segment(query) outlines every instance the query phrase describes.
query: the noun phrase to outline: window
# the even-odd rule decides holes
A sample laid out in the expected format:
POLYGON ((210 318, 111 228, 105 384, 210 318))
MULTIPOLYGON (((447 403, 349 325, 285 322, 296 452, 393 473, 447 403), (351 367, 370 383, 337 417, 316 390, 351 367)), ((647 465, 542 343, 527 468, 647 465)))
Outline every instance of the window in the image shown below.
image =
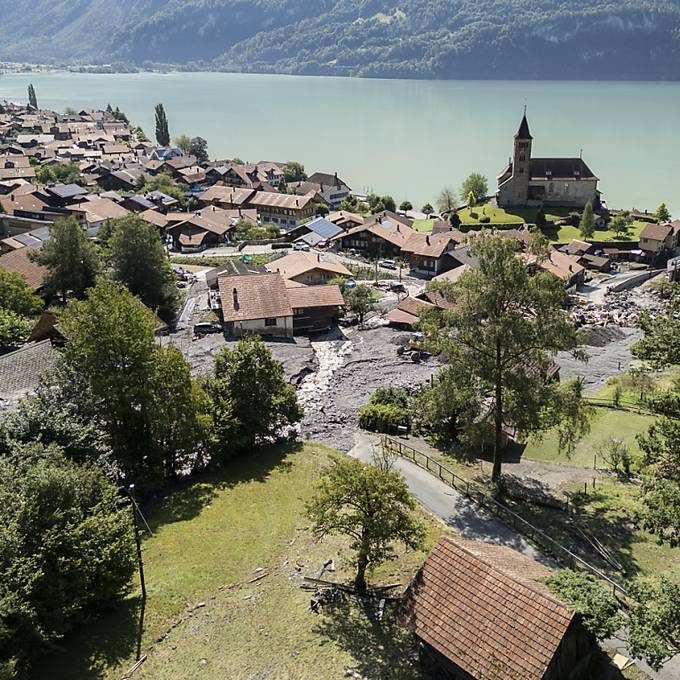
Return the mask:
POLYGON ((302 316, 304 313, 304 309, 300 308, 294 308, 293 310, 294 316, 302 316))
POLYGON ((267 327, 276 326, 277 322, 276 318, 266 318, 265 321, 265 326, 267 327))

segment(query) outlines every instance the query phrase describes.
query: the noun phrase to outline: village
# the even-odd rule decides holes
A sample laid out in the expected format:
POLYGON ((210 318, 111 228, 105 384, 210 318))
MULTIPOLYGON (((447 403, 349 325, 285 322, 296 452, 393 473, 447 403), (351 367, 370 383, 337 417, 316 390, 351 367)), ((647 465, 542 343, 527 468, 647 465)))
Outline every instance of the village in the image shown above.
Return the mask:
MULTIPOLYGON (((609 208, 594 173, 582 158, 536 158, 526 112, 509 146, 512 155, 489 191, 486 179, 472 174, 460 192, 442 191, 436 205, 417 210, 406 200, 399 204, 390 196, 359 195, 329 166, 309 175, 298 161, 211 160, 203 138, 170 140, 164 111, 157 109, 156 144, 116 109, 56 112, 0 101, 0 274, 16 275, 43 303, 27 312, 15 310, 0 296, 0 310, 13 320, 0 329, 0 412, 12 413, 58 365, 68 338, 60 317, 71 293, 56 294, 47 284, 51 268, 41 256, 60 222, 74 219, 91 244, 105 251, 127 219, 150 225, 171 265, 176 312, 169 315, 146 303, 155 316, 154 341, 159 348, 179 351, 197 381, 213 373, 221 355, 253 337, 261 338, 304 411, 299 420, 269 438, 277 444, 316 447, 323 459, 331 448, 352 459, 398 471, 435 528, 431 553, 417 553, 415 569, 376 572, 400 583, 363 601, 376 626, 401 585, 400 620, 415 636, 420 675, 398 655, 376 665, 343 655, 343 677, 466 678, 484 679, 677 678, 680 672, 676 641, 666 640, 668 654, 642 656, 625 636, 631 625, 622 621, 596 642, 582 615, 546 585, 557 568, 579 568, 631 606, 630 578, 680 575, 677 554, 638 521, 633 467, 644 459, 638 436, 655 422, 649 395, 677 379, 675 361, 647 366, 635 349, 656 320, 674 317, 674 286, 680 270, 680 223, 664 209, 609 208), (425 395, 445 375, 454 348, 432 344, 433 327, 441 335, 460 309, 460 285, 490 266, 484 244, 491 238, 529 282, 543 275, 564 299, 561 308, 577 339, 576 346, 553 351, 550 365, 532 367, 542 391, 575 380, 590 411, 590 422, 569 452, 563 451, 557 420, 535 438, 509 423, 498 429, 495 449, 486 428, 474 441, 457 430, 445 445, 424 413, 425 395), (503 459, 506 500, 496 500, 498 455, 503 459), (512 630, 517 618, 526 624, 521 643, 512 630), (497 628, 482 644, 480 633, 497 628)), ((207 630, 215 598, 224 597, 238 610, 268 596, 266 576, 275 570, 256 563, 250 579, 226 586, 224 593, 205 597, 163 633, 160 622, 154 631, 160 641, 138 656, 126 677, 154 677, 190 627, 207 630)), ((321 553, 301 525, 282 554, 277 578, 306 588, 311 613, 333 610, 342 594, 359 592, 332 573, 341 561, 328 546, 321 553)), ((270 678, 254 665, 247 673, 223 660, 224 677, 270 678)), ((299 666, 275 668, 270 677, 332 677, 300 674, 299 666)), ((207 667, 214 638, 194 652, 207 667)))

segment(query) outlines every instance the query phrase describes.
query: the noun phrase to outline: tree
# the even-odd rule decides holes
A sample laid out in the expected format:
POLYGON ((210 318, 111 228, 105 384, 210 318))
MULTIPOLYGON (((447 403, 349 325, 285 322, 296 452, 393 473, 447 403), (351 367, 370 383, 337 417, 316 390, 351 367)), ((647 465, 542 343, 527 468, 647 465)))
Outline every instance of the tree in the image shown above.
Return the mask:
POLYGON ((344 296, 346 304, 348 309, 357 316, 360 325, 363 326, 365 315, 375 309, 375 303, 373 297, 373 293, 370 287, 363 285, 358 285, 351 289, 347 290, 344 296))
POLYGON ((468 195, 467 202, 468 208, 472 209, 476 207, 477 202, 475 194, 471 191, 468 195))
POLYGON ((199 136, 191 139, 189 145, 189 154, 195 156, 198 164, 205 164, 209 162, 208 145, 207 141, 203 138, 199 136))
POLYGON ((324 203, 314 203, 314 211, 315 215, 322 216, 327 216, 330 211, 328 206, 324 203))
POLYGON ((488 403, 488 416, 492 424, 494 451, 493 481, 499 481, 501 473, 503 432, 507 425, 522 434, 536 434, 557 425, 561 432, 560 445, 568 449, 573 445, 573 439, 587 430, 587 411, 581 398, 581 387, 575 383, 560 385, 547 379, 558 351, 571 350, 577 346, 576 328, 563 308, 566 295, 562 282, 552 274, 544 272, 530 274, 524 260, 517 256, 514 240, 483 232, 471 244, 470 253, 479 260, 479 267, 464 274, 454 287, 455 309, 443 313, 431 309, 421 316, 421 325, 433 350, 441 352, 467 383, 474 384, 480 397, 488 403))
POLYGON ((594 231, 594 217, 593 208, 591 202, 587 202, 585 206, 579 225, 581 236, 584 238, 592 238, 594 231))
POLYGON ((429 218, 432 213, 434 213, 434 209, 432 205, 428 203, 426 203, 421 209, 422 212, 429 218))
POLYGON ((112 233, 109 243, 109 257, 115 279, 123 283, 134 295, 138 295, 144 304, 154 311, 165 321, 169 322, 174 319, 178 308, 178 297, 171 265, 164 247, 155 226, 135 215, 130 215, 112 221, 112 233))
POLYGON ((163 104, 157 104, 155 108, 155 129, 156 139, 159 145, 166 147, 170 145, 170 137, 167 116, 163 104))
POLYGON ((488 194, 488 182, 485 176, 478 173, 472 173, 464 180, 461 186, 460 195, 462 197, 468 197, 471 192, 474 196, 476 201, 485 198, 488 194))
POLYGON ((452 188, 445 187, 440 192, 437 199, 437 208, 440 213, 452 211, 456 209, 457 205, 457 200, 455 192, 452 188))
POLYGON ((176 147, 183 151, 187 155, 190 153, 191 139, 188 135, 183 134, 175 138, 174 142, 176 147))
POLYGON ((654 369, 661 369, 676 363, 680 354, 680 318, 678 314, 680 310, 680 290, 676 287, 671 291, 671 297, 666 312, 655 316, 646 311, 641 314, 638 324, 644 333, 644 337, 631 347, 631 354, 654 369))
POLYGON ((98 252, 77 220, 73 216, 65 219, 58 220, 49 228, 50 238, 36 255, 35 260, 47 268, 48 272, 44 280, 45 289, 52 294, 60 294, 64 305, 67 299, 67 294, 70 290, 79 298, 83 296, 87 288, 93 286, 100 266, 98 252))
POLYGON ((68 163, 59 163, 48 165, 39 166, 36 170, 36 179, 39 184, 43 185, 63 183, 63 184, 82 183, 82 176, 78 164, 70 162, 68 163))
POLYGON ((270 351, 259 337, 252 336, 239 341, 233 350, 223 349, 216 355, 212 373, 204 385, 207 394, 211 401, 211 408, 214 425, 212 445, 215 463, 219 463, 237 453, 249 452, 257 446, 270 440, 284 429, 292 426, 302 418, 303 411, 297 400, 295 389, 286 382, 281 363, 273 359, 270 351))
POLYGON ((618 215, 613 217, 609 225, 609 229, 615 233, 617 237, 627 236, 630 228, 630 223, 623 215, 618 215))
POLYGON ((28 100, 29 106, 33 109, 37 110, 38 108, 37 98, 34 86, 31 84, 29 84, 28 89, 28 100))
POLYGON ((468 376, 460 375, 454 366, 446 366, 440 370, 430 383, 423 385, 415 397, 412 411, 416 430, 422 433, 436 444, 448 449, 460 443, 470 441, 470 429, 481 414, 481 403, 474 385, 469 382, 468 376))
POLYGON ((460 228, 461 224, 461 219, 457 211, 453 210, 449 215, 449 222, 452 228, 456 229, 460 228))
POLYGON ((611 471, 620 477, 627 479, 631 477, 633 459, 630 447, 621 439, 610 437, 598 446, 596 451, 599 458, 605 461, 611 471))
POLYGON ((383 207, 381 209, 394 212, 396 211, 396 203, 393 197, 389 195, 385 195, 380 197, 380 201, 383 207))
POLYGON ((29 676, 31 659, 60 638, 89 613, 111 606, 127 589, 136 564, 129 509, 122 504, 116 486, 99 467, 92 464, 79 465, 65 458, 58 448, 35 445, 16 447, 11 455, 0 458, 0 603, 0 659, 15 657, 18 669, 29 676))
POLYGON ((363 593, 367 590, 366 572, 395 557, 394 543, 400 542, 408 549, 419 549, 424 543, 425 529, 412 515, 416 505, 403 479, 393 472, 388 472, 369 466, 349 457, 335 459, 332 467, 325 473, 313 499, 307 505, 307 514, 315 526, 316 531, 321 537, 329 535, 341 535, 349 537, 351 541, 350 547, 356 554, 356 574, 354 583, 358 592, 363 593))
POLYGON ((0 308, 11 311, 21 316, 32 316, 40 312, 43 306, 43 302, 40 297, 35 294, 33 290, 28 284, 26 279, 21 273, 9 272, 0 268, 0 308))
POLYGON ((546 216, 544 208, 541 206, 536 215, 535 224, 540 228, 546 227, 546 216))
POLYGON ((655 212, 655 218, 658 223, 665 223, 670 222, 671 218, 670 212, 668 210, 665 203, 661 203, 655 212))
POLYGON ((412 211, 413 209, 413 205, 407 200, 405 201, 404 201, 400 204, 399 209, 401 212, 405 212, 412 211))
POLYGON ((5 350, 26 339, 30 334, 35 324, 32 320, 11 310, 0 307, 0 350, 5 350))
POLYGON ((586 628, 600 641, 609 638, 622 628, 627 628, 628 650, 634 658, 643 659, 656 671, 660 670, 664 662, 680 651, 680 585, 665 576, 655 580, 636 579, 627 585, 628 595, 626 606, 622 606, 609 588, 587 573, 563 570, 547 579, 547 585, 569 609, 580 615, 586 628))
POLYGON ((290 183, 303 181, 307 179, 307 175, 304 167, 301 163, 294 161, 289 161, 283 166, 284 180, 288 185, 290 183))

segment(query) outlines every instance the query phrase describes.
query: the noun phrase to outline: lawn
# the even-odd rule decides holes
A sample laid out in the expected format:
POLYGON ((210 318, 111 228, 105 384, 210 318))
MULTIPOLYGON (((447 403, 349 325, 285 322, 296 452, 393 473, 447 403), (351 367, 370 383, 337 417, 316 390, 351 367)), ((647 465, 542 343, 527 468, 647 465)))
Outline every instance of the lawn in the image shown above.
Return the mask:
POLYGON ((422 219, 418 220, 414 220, 412 227, 415 231, 428 233, 432 231, 435 220, 433 219, 422 219))
MULTIPOLYGON (((316 445, 299 445, 286 449, 271 449, 234 462, 218 473, 207 474, 187 488, 167 495, 146 511, 154 534, 144 539, 144 561, 148 593, 140 649, 149 658, 133 677, 153 679, 216 678, 343 678, 348 668, 373 678, 388 676, 387 669, 404 669, 390 678, 414 677, 403 653, 399 629, 380 630, 357 611, 344 607, 341 618, 309 613, 310 593, 299 588, 302 575, 313 575, 328 559, 334 559, 337 571, 326 576, 337 581, 351 576, 350 554, 342 538, 317 542, 304 515, 304 501, 310 497, 322 471, 329 461, 330 449, 316 445)), ((34 677, 55 679, 119 679, 134 662, 140 613, 140 593, 137 584, 122 606, 78 630, 64 644, 64 652, 50 655, 34 677)), ((373 577, 374 582, 407 584, 445 528, 424 511, 419 511, 429 530, 428 544, 423 552, 400 554, 400 560, 384 566, 373 577)))
MULTIPOLYGON (((619 236, 612 231, 606 230, 596 229, 592 237, 587 240, 596 242, 607 241, 639 240, 639 236, 645 225, 644 223, 636 222, 631 227, 627 237, 623 237, 619 236)), ((560 243, 567 243, 573 239, 581 239, 583 238, 578 227, 568 225, 554 228, 547 227, 543 230, 546 236, 551 242, 560 243)))

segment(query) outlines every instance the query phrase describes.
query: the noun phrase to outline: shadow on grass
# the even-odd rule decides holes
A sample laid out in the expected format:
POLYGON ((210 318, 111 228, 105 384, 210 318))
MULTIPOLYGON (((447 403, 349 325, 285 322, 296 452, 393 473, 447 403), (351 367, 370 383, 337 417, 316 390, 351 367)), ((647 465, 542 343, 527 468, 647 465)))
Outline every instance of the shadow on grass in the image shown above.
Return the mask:
POLYGON ((339 646, 353 657, 354 663, 350 670, 369 680, 419 680, 423 677, 420 671, 416 643, 411 633, 398 622, 391 607, 386 606, 382 622, 375 621, 373 604, 363 604, 349 596, 343 596, 336 603, 325 608, 320 622, 314 631, 339 646))
POLYGON ((65 680, 96 680, 105 676, 107 669, 133 656, 140 646, 144 610, 141 598, 130 598, 121 603, 116 609, 107 611, 75 631, 65 639, 63 645, 39 658, 31 672, 32 680, 46 680, 58 677, 65 680))
POLYGON ((265 482, 272 472, 289 470, 293 464, 285 460, 288 455, 301 451, 304 447, 300 441, 280 446, 272 446, 260 449, 249 455, 243 455, 230 460, 219 470, 195 474, 190 478, 177 481, 167 487, 143 504, 143 511, 148 520, 152 531, 166 524, 190 520, 198 515, 221 491, 254 481, 265 482))

